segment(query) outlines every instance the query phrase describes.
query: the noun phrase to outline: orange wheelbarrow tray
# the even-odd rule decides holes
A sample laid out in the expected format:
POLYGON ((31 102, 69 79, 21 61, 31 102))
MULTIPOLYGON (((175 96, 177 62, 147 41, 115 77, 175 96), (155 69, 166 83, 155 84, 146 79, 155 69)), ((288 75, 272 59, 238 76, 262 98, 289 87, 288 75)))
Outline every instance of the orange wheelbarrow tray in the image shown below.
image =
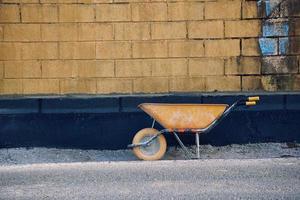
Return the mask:
POLYGON ((207 133, 212 129, 231 112, 236 108, 240 106, 251 106, 256 105, 257 101, 259 101, 259 96, 249 97, 239 99, 230 106, 226 104, 176 104, 154 103, 145 103, 138 105, 141 109, 153 118, 152 128, 146 128, 141 130, 134 136, 132 144, 128 145, 129 148, 133 148, 133 152, 139 159, 146 160, 157 160, 162 158, 166 151, 166 140, 163 134, 166 133, 173 133, 176 139, 184 151, 186 156, 189 158, 200 158, 199 145, 199 134, 207 133), (186 132, 191 132, 195 134, 196 148, 196 157, 184 145, 177 134, 179 132, 183 133, 186 132), (154 128, 155 122, 157 122, 165 128, 159 131, 154 128))

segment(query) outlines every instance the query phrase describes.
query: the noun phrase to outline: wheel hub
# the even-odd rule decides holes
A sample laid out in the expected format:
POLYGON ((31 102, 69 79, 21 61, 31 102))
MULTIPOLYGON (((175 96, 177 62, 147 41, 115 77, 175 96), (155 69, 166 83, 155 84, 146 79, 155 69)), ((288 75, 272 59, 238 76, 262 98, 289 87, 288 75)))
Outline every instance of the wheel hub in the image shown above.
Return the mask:
MULTIPOLYGON (((160 144, 156 137, 155 139, 154 139, 149 143, 147 144, 149 145, 141 146, 140 145, 140 149, 143 154, 150 156, 155 154, 159 151, 160 147, 160 144)), ((150 136, 145 136, 145 137, 141 139, 141 143, 149 141, 153 135, 148 135, 150 136)))

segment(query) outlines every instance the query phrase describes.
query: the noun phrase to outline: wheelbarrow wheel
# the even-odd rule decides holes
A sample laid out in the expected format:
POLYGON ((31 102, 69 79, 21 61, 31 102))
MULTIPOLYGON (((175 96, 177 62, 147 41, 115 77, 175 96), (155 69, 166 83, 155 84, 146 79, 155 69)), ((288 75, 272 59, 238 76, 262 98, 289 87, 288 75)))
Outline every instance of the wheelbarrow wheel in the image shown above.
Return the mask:
MULTIPOLYGON (((133 152, 139 159, 144 160, 157 160, 161 159, 164 155, 166 151, 167 144, 164 135, 160 134, 160 135, 150 142, 148 146, 138 146, 133 148, 133 152)), ((133 144, 136 144, 148 141, 150 138, 159 133, 159 131, 155 129, 151 128, 146 128, 137 132, 133 139, 133 144)))

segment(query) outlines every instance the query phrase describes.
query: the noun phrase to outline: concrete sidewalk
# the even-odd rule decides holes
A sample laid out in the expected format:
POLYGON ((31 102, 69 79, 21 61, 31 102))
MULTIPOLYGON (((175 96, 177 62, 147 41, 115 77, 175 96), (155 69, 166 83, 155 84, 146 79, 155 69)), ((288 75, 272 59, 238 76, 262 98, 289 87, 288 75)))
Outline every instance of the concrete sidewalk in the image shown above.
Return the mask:
POLYGON ((270 159, 221 159, 185 160, 169 161, 171 160, 149 162, 137 161, 69 163, 51 164, 38 164, 7 166, 0 166, 0 199, 12 200, 31 199, 29 200, 52 199, 75 200, 87 199, 91 200, 96 199, 112 199, 116 200, 131 199, 247 199, 300 199, 300 158, 272 158, 270 159))
POLYGON ((300 151, 299 144, 271 143, 262 143, 258 144, 236 145, 217 147, 206 145, 201 145, 201 160, 184 160, 184 155, 181 149, 173 147, 169 148, 163 160, 150 162, 137 161, 131 150, 106 151, 94 150, 42 148, 34 148, 0 149, 0 199, 8 200, 13 199, 27 200, 54 199, 72 200, 81 199, 215 199, 300 199, 300 151))

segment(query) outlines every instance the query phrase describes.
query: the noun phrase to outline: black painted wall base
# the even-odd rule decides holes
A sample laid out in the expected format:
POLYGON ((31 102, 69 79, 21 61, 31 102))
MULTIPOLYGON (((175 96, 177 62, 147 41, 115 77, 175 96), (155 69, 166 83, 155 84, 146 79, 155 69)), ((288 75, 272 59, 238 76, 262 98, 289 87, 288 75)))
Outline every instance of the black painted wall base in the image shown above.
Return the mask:
MULTIPOLYGON (((135 133, 139 130, 146 127, 150 127, 152 122, 151 118, 137 108, 138 104, 144 102, 192 103, 226 103, 230 104, 240 97, 247 94, 165 94, 167 95, 147 96, 136 96, 80 97, 61 97, 57 98, 51 97, 4 98, 0 99, 0 147, 49 147, 95 149, 124 149, 131 141, 135 133)), ((300 141, 300 94, 294 93, 276 94, 270 94, 262 93, 260 105, 249 108, 241 108, 231 114, 214 129, 210 133, 200 136, 200 144, 222 145, 265 142, 277 142, 300 141)), ((184 141, 190 144, 194 143, 194 137, 190 134, 180 134, 184 141)), ((176 144, 173 138, 171 134, 166 138, 170 145, 176 144)), ((155 127, 160 129, 159 124, 155 127)))

